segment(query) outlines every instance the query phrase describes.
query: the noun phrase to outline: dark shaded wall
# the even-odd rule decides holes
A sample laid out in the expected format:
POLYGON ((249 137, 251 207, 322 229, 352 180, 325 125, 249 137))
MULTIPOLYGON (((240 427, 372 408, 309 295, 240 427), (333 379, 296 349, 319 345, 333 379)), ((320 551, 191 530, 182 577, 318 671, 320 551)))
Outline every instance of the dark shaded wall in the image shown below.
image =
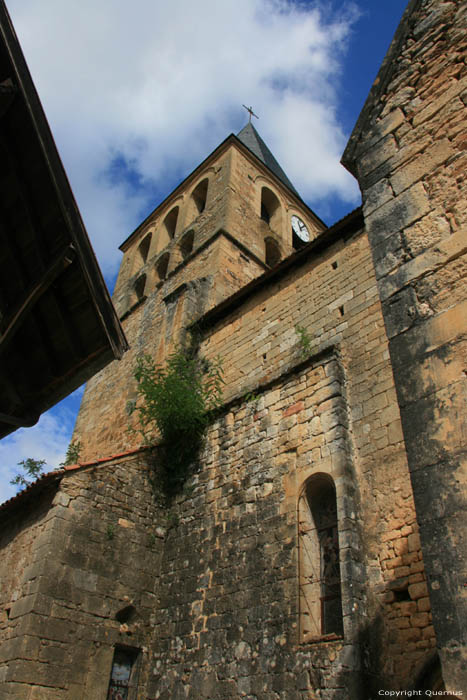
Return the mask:
POLYGON ((2 562, 2 610, 9 610, 0 623, 1 645, 0 659, 1 685, 0 696, 6 700, 101 700, 106 697, 115 645, 129 646, 139 650, 138 666, 141 685, 146 684, 149 665, 147 651, 151 633, 151 618, 155 605, 155 588, 161 545, 165 537, 166 518, 159 517, 160 510, 155 504, 147 469, 141 457, 126 457, 96 468, 81 469, 62 478, 58 491, 45 494, 32 510, 31 516, 25 520, 21 510, 7 513, 8 525, 3 527, 1 542, 2 562))
POLYGON ((434 625, 447 688, 454 691, 467 687, 465 569, 467 539, 466 534, 466 342, 467 202, 465 181, 467 135, 466 124, 467 74, 465 62, 467 27, 466 2, 423 0, 411 3, 342 160, 357 175, 362 192, 366 227, 371 245, 398 396, 433 611, 434 625))

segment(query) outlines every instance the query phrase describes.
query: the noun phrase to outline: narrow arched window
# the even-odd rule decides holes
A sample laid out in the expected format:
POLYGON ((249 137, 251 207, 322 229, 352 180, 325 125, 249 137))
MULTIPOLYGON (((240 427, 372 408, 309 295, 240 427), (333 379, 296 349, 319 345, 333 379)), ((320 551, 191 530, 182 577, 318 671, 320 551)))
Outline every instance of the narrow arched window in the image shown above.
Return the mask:
POLYGON ((261 191, 261 206, 260 213, 261 219, 265 221, 273 230, 280 232, 281 224, 281 207, 280 202, 276 195, 267 187, 263 187, 261 191))
POLYGON ((194 232, 195 231, 191 230, 184 234, 181 240, 179 248, 180 248, 181 253, 183 261, 190 255, 193 249, 194 241, 194 232))
POLYGON ((174 237, 176 230, 177 223, 179 210, 178 206, 172 209, 165 218, 163 223, 163 227, 164 227, 170 239, 174 237))
POLYGON ((142 274, 136 281, 134 285, 134 289, 136 298, 135 301, 139 301, 143 299, 145 295, 146 278, 146 274, 142 274))
POLYGON ((169 253, 165 253, 160 256, 155 265, 155 271, 156 283, 165 280, 167 276, 168 266, 170 257, 169 253))
POLYGON ((207 178, 206 178, 197 185, 193 191, 191 196, 194 202, 196 209, 199 214, 203 212, 206 206, 208 187, 209 182, 207 178))
POLYGON ((138 247, 138 251, 143 265, 146 261, 148 256, 151 240, 152 233, 149 233, 142 241, 138 247))
POLYGON ((280 249, 278 245, 274 239, 270 238, 265 238, 265 261, 268 266, 273 267, 280 261, 281 257, 280 249))
POLYGON ((318 636, 331 634, 343 635, 343 628, 337 509, 336 493, 333 480, 326 474, 316 474, 308 480, 299 501, 300 591, 300 616, 302 641, 318 636))

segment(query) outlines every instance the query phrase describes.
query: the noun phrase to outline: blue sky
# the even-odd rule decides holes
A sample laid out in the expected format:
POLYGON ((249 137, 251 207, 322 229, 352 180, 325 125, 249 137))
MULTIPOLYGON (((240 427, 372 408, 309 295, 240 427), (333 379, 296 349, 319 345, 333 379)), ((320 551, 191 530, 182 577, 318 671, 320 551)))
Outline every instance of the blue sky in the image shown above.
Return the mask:
MULTIPOLYGON (((118 247, 141 220, 231 132, 237 133, 248 120, 242 104, 252 105, 259 118, 254 124, 308 205, 330 225, 361 203, 357 184, 338 162, 406 6, 406 0, 204 0, 200 3, 179 0, 163 3, 150 0, 107 0, 66 3, 61 0, 7 0, 7 5, 50 124, 86 226, 109 288, 113 288, 120 258, 118 247)), ((82 393, 81 389, 43 416, 35 427, 18 431, 0 442, 0 502, 16 492, 9 484, 18 461, 30 457, 46 460, 49 468, 59 465, 68 444, 82 393)))

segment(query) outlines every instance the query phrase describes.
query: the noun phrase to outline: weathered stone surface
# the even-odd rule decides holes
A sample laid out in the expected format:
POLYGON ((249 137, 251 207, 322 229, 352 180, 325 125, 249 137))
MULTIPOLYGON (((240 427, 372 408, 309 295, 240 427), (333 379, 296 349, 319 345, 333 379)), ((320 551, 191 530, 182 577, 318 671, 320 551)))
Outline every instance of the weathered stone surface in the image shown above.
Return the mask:
POLYGON ((434 584, 429 591, 433 606, 433 618, 446 686, 451 691, 467 685, 466 664, 461 660, 466 648, 465 628, 457 622, 467 616, 461 572, 467 556, 465 535, 461 545, 457 534, 460 527, 458 513, 465 512, 466 498, 464 466, 466 457, 465 430, 465 359, 467 268, 465 234, 466 209, 465 182, 465 104, 462 100, 467 80, 465 62, 460 57, 466 50, 466 19, 464 3, 427 1, 414 8, 399 50, 401 58, 384 75, 382 88, 369 102, 365 117, 367 127, 352 137, 352 155, 362 191, 369 238, 372 247, 397 390, 427 574, 434 584), (395 136, 399 152, 382 148, 382 140, 375 144, 372 132, 382 117, 401 106, 406 119, 384 137, 395 136), (359 149, 363 156, 363 169, 359 161, 359 149), (390 199, 389 183, 395 197, 390 199), (371 162, 371 173, 364 165, 371 162))
POLYGON ((365 230, 353 218, 328 241, 325 236, 274 273, 227 301, 266 269, 269 239, 283 257, 293 252, 289 218, 295 212, 306 220, 314 239, 322 227, 311 211, 237 144, 220 151, 151 214, 124 245, 124 257, 114 297, 133 348, 121 362, 99 374, 87 388, 75 433, 82 443, 88 466, 68 471, 57 487, 44 488, 35 503, 4 521, 1 542, 5 575, 0 598, 0 681, 7 700, 97 700, 106 697, 115 646, 130 647, 138 654, 138 688, 132 698, 163 699, 370 700, 381 688, 404 689, 428 683, 420 674, 438 646, 445 684, 453 691, 463 686, 462 577, 465 553, 465 359, 466 355, 465 262, 465 65, 462 54, 467 33, 461 3, 428 0, 410 5, 410 14, 364 112, 364 125, 352 147, 364 202, 365 230), (200 459, 182 491, 169 504, 157 497, 158 453, 137 449, 136 436, 127 432, 126 402, 136 398, 132 373, 136 354, 150 351, 160 363, 199 318, 199 352, 207 359, 224 358, 224 405, 209 425, 200 459), (323 569, 338 550, 341 607, 339 632, 326 632, 323 569), (338 530, 324 549, 312 511, 320 485, 333 483, 338 530), (279 202, 268 223, 261 216, 262 187, 270 190, 279 202), (193 193, 206 196, 202 208, 193 193))

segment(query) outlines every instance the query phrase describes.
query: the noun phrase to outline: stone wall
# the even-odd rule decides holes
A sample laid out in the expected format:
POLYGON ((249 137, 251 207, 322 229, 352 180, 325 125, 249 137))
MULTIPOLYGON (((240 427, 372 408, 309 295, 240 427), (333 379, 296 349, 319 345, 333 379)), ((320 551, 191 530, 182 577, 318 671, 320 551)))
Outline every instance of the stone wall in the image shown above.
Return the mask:
POLYGON ((165 533, 166 519, 155 502, 146 467, 141 457, 127 457, 105 465, 70 472, 62 478, 58 492, 43 496, 43 504, 38 504, 30 523, 23 521, 21 512, 5 512, 9 525, 2 530, 2 565, 7 562, 10 573, 6 589, 2 585, 2 603, 9 611, 9 619, 2 619, 2 698, 16 700, 98 700, 106 697, 115 645, 138 648, 140 685, 146 685, 149 665, 148 644, 151 634, 151 618, 155 605, 155 578, 165 533), (21 531, 12 539, 19 522, 21 531))
POLYGON ((380 688, 407 688, 433 651, 434 639, 414 508, 387 343, 368 242, 357 211, 326 242, 296 256, 295 262, 252 284, 244 295, 213 309, 201 318, 201 354, 225 358, 225 407, 209 429, 199 468, 167 512, 152 492, 149 477, 158 457, 147 453, 78 469, 63 479, 47 518, 49 554, 39 577, 37 603, 19 616, 23 637, 28 630, 35 645, 30 658, 14 657, 6 678, 12 699, 19 688, 27 698, 58 700, 99 697, 106 692, 115 644, 140 650, 139 694, 148 700, 180 698, 263 698, 267 700, 363 700, 380 688), (305 486, 316 474, 330 477, 335 485, 339 535, 343 636, 338 633, 309 633, 311 608, 304 585, 305 528, 298 506, 305 486), (128 624, 119 622, 115 615, 133 604, 136 618, 128 624), (301 344, 295 327, 305 327, 309 347, 301 344))
POLYGON ((466 239, 467 200, 465 182, 467 133, 466 126, 467 77, 465 61, 467 18, 465 2, 424 0, 410 4, 344 156, 344 163, 357 174, 362 192, 366 227, 371 245, 398 395, 434 615, 434 624, 447 687, 454 691, 467 686, 465 655, 465 562, 467 554, 465 528, 466 403, 466 239))
POLYGON ((8 519, 1 518, 1 559, 2 580, 0 590, 0 683, 9 698, 22 696, 11 694, 11 670, 8 666, 12 663, 17 664, 17 659, 30 659, 38 656, 39 642, 37 636, 21 628, 22 617, 29 611, 39 598, 38 591, 38 578, 44 572, 49 540, 49 511, 57 489, 57 483, 52 485, 36 498, 31 509, 31 503, 23 505, 20 517, 8 519))
POLYGON ((127 430, 130 422, 126 409, 127 403, 135 397, 134 370, 137 356, 149 353, 160 363, 184 337, 184 330, 209 309, 235 293, 269 268, 265 263, 265 238, 271 236, 279 240, 282 255, 288 255, 292 250, 291 212, 297 213, 306 220, 313 236, 322 226, 310 210, 283 187, 267 177, 260 163, 255 166, 253 157, 240 151, 238 145, 231 144, 226 152, 213 155, 168 200, 161 205, 123 246, 124 256, 114 294, 114 298, 130 348, 121 360, 106 367, 87 384, 73 438, 84 446, 80 457, 86 460, 104 457, 135 447, 137 443, 127 430), (281 230, 273 231, 261 217, 261 188, 266 183, 277 192, 282 208, 281 230), (210 178, 205 209, 192 220, 189 215, 191 191, 194 183, 206 177, 210 178), (158 241, 165 216, 176 205, 180 208, 179 221, 173 239, 160 251, 158 241), (180 247, 187 230, 193 230, 193 250, 183 258, 180 247), (167 274, 160 280, 156 268, 163 254, 169 257, 167 274), (138 247, 147 236, 151 237, 146 262, 142 260, 138 247), (144 279, 144 294, 137 300, 135 286, 140 279, 144 279))

